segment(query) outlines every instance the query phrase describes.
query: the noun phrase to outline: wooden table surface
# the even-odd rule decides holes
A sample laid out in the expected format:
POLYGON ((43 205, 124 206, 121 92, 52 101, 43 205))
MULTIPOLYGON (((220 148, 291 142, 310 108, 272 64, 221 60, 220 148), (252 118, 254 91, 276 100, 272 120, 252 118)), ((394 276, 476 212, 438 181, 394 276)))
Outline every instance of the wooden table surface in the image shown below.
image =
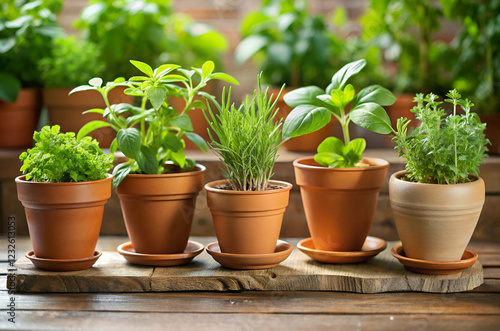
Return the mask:
MULTIPOLYGON (((484 269, 484 284, 472 291, 461 293, 439 294, 403 292, 371 294, 362 294, 338 292, 276 291, 138 293, 100 294, 87 293, 63 294, 44 293, 34 294, 8 293, 6 288, 7 266, 7 238, 1 238, 0 255, 0 329, 41 330, 93 329, 98 330, 158 329, 187 330, 293 330, 297 329, 384 330, 500 330, 500 243, 486 242, 472 242, 467 249, 477 252, 484 269), (15 324, 8 321, 9 303, 15 301, 15 324)), ((127 237, 100 237, 98 245, 99 250, 114 250, 118 244, 127 241, 127 237)), ((16 238, 17 257, 30 249, 29 238, 16 238)))

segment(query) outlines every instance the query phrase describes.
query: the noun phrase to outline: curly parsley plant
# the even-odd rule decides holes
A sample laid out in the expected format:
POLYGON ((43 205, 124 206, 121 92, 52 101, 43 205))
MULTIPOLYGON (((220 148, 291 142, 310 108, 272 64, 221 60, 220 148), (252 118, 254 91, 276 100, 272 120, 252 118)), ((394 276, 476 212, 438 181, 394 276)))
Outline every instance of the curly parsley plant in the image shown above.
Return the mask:
POLYGON ((74 182, 89 181, 103 179, 107 177, 107 171, 112 168, 113 155, 106 155, 99 147, 98 143, 90 137, 85 137, 80 140, 76 140, 74 132, 61 133, 58 124, 51 127, 47 126, 42 128, 40 132, 35 132, 33 136, 36 143, 35 147, 27 150, 20 155, 20 159, 23 163, 21 170, 26 176, 26 180, 30 180, 36 182, 74 182))

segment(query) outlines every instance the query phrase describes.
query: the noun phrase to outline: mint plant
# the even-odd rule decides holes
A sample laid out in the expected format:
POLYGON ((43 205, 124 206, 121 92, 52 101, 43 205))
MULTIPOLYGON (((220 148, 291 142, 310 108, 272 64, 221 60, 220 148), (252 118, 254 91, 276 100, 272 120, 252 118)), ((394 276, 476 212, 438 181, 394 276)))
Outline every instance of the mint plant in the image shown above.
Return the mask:
POLYGON ((108 176, 107 172, 112 168, 113 159, 113 155, 106 155, 99 147, 98 142, 90 137, 86 137, 80 140, 76 140, 74 132, 61 133, 58 124, 51 127, 45 126, 40 131, 34 133, 33 138, 36 143, 34 147, 21 154, 20 159, 23 163, 21 170, 26 176, 26 180, 30 180, 36 182, 76 182, 97 180, 106 178, 108 176))
POLYGON ((261 81, 262 73, 258 77, 258 90, 255 90, 252 99, 248 96, 238 109, 231 102, 231 90, 228 91, 227 98, 225 88, 223 92, 221 105, 214 98, 210 99, 215 105, 219 113, 215 115, 207 102, 208 108, 204 114, 215 135, 215 139, 209 130, 211 140, 210 147, 226 167, 225 176, 229 181, 233 190, 242 191, 262 191, 268 189, 268 182, 273 174, 273 168, 278 156, 277 152, 283 141, 281 132, 282 120, 273 121, 277 113, 276 104, 281 95, 283 87, 276 98, 272 95, 268 98, 268 89, 262 90, 261 81))
POLYGON ((175 64, 164 64, 153 70, 147 63, 131 60, 132 64, 144 74, 140 76, 133 76, 127 81, 123 78, 119 78, 104 85, 101 78, 94 78, 89 81, 89 85, 83 85, 73 89, 70 93, 88 90, 95 90, 101 93, 106 105, 106 109, 93 109, 86 111, 101 114, 106 121, 100 120, 90 122, 83 126, 76 137, 80 139, 94 130, 103 127, 110 127, 117 131, 117 136, 110 147, 112 153, 119 149, 130 161, 117 165, 113 172, 113 186, 116 187, 129 173, 144 174, 162 174, 172 170, 164 166, 168 161, 179 167, 181 171, 191 171, 195 166, 195 162, 186 158, 184 151, 186 137, 203 151, 207 150, 205 141, 200 136, 193 132, 193 127, 188 114, 190 110, 197 108, 205 108, 205 104, 199 100, 195 100, 195 96, 202 95, 209 97, 210 95, 200 91, 210 80, 215 79, 238 85, 237 81, 230 75, 220 72, 214 72, 214 63, 210 61, 205 62, 202 67, 186 70, 175 64), (108 99, 108 92, 119 86, 127 86, 125 93, 140 98, 140 107, 123 103, 111 105, 108 99), (185 109, 175 109, 168 104, 170 96, 181 97, 185 100, 185 109))
POLYGON ((442 102, 437 101, 438 97, 431 93, 427 95, 417 94, 414 100, 417 104, 412 111, 417 119, 421 121, 421 125, 409 132, 407 127, 410 121, 405 118, 398 119, 396 130, 393 130, 394 136, 393 140, 397 143, 396 147, 399 151, 399 155, 407 161, 406 170, 410 172, 405 176, 407 180, 424 183, 449 184, 463 183, 470 181, 469 174, 478 174, 479 166, 486 156, 488 140, 484 134, 485 124, 481 123, 477 114, 471 112, 472 103, 467 99, 463 100, 457 90, 452 90, 445 96, 449 97, 445 101, 453 104, 453 114, 445 116, 445 112, 440 106, 442 102), (463 109, 464 114, 457 114, 458 105, 463 109))
POLYGON ((342 128, 343 136, 343 141, 335 137, 329 137, 318 146, 318 154, 313 158, 321 165, 327 167, 355 167, 362 158, 362 153, 366 146, 366 141, 360 137, 351 141, 349 131, 350 121, 364 128, 382 134, 392 133, 391 121, 383 107, 393 104, 396 98, 389 90, 379 85, 372 85, 362 89, 357 94, 352 84, 347 84, 348 79, 358 73, 365 67, 367 61, 363 59, 347 64, 334 74, 328 87, 324 90, 316 86, 308 86, 291 91, 283 97, 288 106, 295 107, 284 122, 283 135, 285 140, 316 131, 328 124, 333 116, 338 120, 342 128))

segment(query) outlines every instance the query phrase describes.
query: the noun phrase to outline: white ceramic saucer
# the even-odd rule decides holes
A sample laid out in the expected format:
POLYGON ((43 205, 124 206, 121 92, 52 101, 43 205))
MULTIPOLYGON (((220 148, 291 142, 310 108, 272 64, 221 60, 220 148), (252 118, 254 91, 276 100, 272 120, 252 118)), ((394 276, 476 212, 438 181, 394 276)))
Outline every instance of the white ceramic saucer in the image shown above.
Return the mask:
POLYGON ((37 267, 41 269, 53 271, 72 271, 83 270, 91 267, 103 253, 97 250, 96 249, 93 256, 88 258, 80 259, 49 259, 36 257, 33 250, 31 250, 24 255, 37 267))
POLYGON ((135 252, 131 242, 127 242, 118 246, 117 250, 129 263, 148 266, 175 266, 187 264, 192 261, 194 257, 200 254, 205 247, 200 243, 192 241, 188 241, 186 248, 183 253, 173 254, 144 254, 135 252))
POLYGON ((293 245, 281 240, 278 240, 275 252, 268 254, 242 254, 222 253, 217 242, 212 243, 207 246, 206 250, 218 263, 227 268, 236 269, 253 270, 262 269, 266 269, 274 267, 285 260, 291 253, 293 249, 293 245))
POLYGON ((405 256, 402 243, 400 243, 391 248, 391 254, 398 259, 401 264, 403 264, 406 269, 418 273, 434 275, 445 275, 458 273, 471 266, 476 262, 478 255, 470 250, 465 250, 461 260, 457 261, 442 262, 436 261, 429 261, 410 258, 405 256))
POLYGON ((358 263, 370 259, 378 254, 386 248, 387 244, 385 240, 376 237, 368 236, 365 241, 361 250, 359 251, 328 251, 316 249, 312 238, 307 238, 300 241, 297 246, 301 251, 313 259, 317 261, 325 263, 340 264, 358 263))

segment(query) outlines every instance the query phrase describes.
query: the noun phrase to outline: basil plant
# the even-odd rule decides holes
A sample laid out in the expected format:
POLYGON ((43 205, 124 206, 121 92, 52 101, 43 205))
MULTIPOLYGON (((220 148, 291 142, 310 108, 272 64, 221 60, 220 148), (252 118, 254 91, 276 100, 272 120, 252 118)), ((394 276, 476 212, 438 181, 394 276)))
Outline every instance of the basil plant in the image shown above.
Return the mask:
POLYGON ((287 139, 311 133, 320 129, 329 123, 333 116, 341 124, 343 135, 343 141, 335 137, 328 137, 317 147, 317 153, 314 158, 320 165, 327 167, 354 167, 361 161, 363 152, 366 147, 366 140, 361 138, 350 139, 349 128, 349 123, 352 122, 364 128, 380 134, 388 134, 393 132, 390 120, 383 106, 391 105, 395 102, 396 98, 391 91, 379 85, 372 85, 364 88, 357 93, 353 85, 347 83, 350 77, 360 72, 366 66, 366 61, 362 59, 347 64, 334 74, 326 90, 316 86, 310 86, 299 88, 288 93, 283 97, 287 105, 294 108, 285 120, 283 130, 283 138, 287 139))

